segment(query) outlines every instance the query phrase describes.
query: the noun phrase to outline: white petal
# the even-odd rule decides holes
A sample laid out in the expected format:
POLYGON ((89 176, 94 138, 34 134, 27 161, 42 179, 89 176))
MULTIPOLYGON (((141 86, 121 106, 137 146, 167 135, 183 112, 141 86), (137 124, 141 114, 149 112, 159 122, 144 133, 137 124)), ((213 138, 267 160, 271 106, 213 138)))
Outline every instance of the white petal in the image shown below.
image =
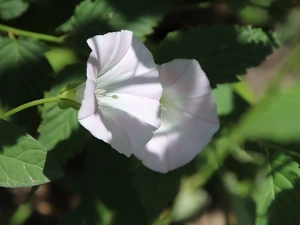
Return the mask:
POLYGON ((154 127, 158 128, 160 125, 160 103, 156 100, 148 98, 133 95, 116 93, 110 93, 105 97, 98 99, 98 103, 102 111, 107 108, 112 108, 122 112, 127 113, 136 119, 143 123, 148 124, 154 127), (109 97, 110 96, 117 96, 117 98, 109 97))
POLYGON ((162 93, 162 88, 159 77, 158 73, 158 69, 156 67, 154 68, 150 69, 146 72, 148 73, 140 74, 136 74, 132 77, 128 76, 128 80, 124 80, 119 83, 113 84, 106 87, 105 86, 105 90, 107 90, 107 93, 111 93, 109 92, 115 93, 128 94, 132 95, 141 96, 148 98, 154 99, 158 101, 161 97, 162 93))
POLYGON ((165 92, 171 91, 167 97, 176 99, 180 98, 184 99, 192 97, 198 97, 210 93, 211 90, 209 81, 206 76, 199 64, 196 60, 187 60, 177 59, 165 64, 162 64, 159 68, 159 74, 161 82, 165 92))
POLYGON ((189 162, 208 144, 214 134, 219 128, 219 122, 216 110, 215 102, 212 96, 208 80, 197 61, 193 60, 173 60, 175 61, 161 65, 160 76, 162 79, 162 83, 164 90, 162 98, 164 106, 167 109, 162 111, 162 125, 154 134, 153 138, 148 142, 143 151, 139 152, 135 154, 138 158, 142 160, 144 165, 153 170, 164 173, 182 166, 189 162))
POLYGON ((112 140, 109 142, 113 148, 114 148, 119 152, 128 156, 142 149, 148 141, 152 138, 155 127, 148 124, 144 124, 144 123, 131 116, 131 115, 115 109, 109 108, 104 108, 103 111, 104 119, 105 123, 112 134, 112 140))
POLYGON ((95 81, 91 80, 92 79, 87 79, 87 81, 79 86, 77 89, 76 94, 76 96, 75 96, 78 101, 81 102, 81 106, 78 113, 78 120, 83 119, 92 115, 98 110, 98 106, 94 93, 95 85, 96 87, 95 81))
MULTIPOLYGON (((126 54, 119 63, 112 68, 101 76, 97 78, 97 88, 105 89, 105 90, 113 92, 117 89, 130 90, 129 86, 136 83, 145 85, 149 85, 149 83, 156 84, 160 89, 158 90, 162 91, 160 85, 158 71, 153 59, 152 55, 142 42, 137 39, 133 38, 129 48, 126 54)), ((154 90, 148 94, 149 91, 143 91, 142 93, 143 95, 152 97, 152 93, 156 93, 158 91, 154 90)), ((160 98, 160 96, 156 96, 156 100, 160 98)))
POLYGON ((119 32, 114 32, 108 33, 104 35, 98 35, 91 38, 87 40, 87 42, 92 51, 88 60, 88 65, 87 74, 88 78, 97 77, 103 74, 112 68, 120 62, 126 54, 131 45, 132 39, 132 35, 133 35, 131 31, 121 31, 119 32))
POLYGON ((103 123, 103 116, 102 114, 98 109, 95 113, 87 117, 81 118, 83 119, 78 119, 79 123, 84 127, 95 137, 102 140, 107 143, 111 143, 112 139, 112 134, 107 125, 103 123))

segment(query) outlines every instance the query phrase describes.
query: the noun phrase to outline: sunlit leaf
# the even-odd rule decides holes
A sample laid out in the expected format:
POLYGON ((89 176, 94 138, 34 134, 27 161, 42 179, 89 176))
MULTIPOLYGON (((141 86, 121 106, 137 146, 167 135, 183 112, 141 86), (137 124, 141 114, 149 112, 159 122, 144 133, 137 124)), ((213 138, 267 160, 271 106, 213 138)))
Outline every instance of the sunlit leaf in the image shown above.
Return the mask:
POLYGON ((299 224, 300 218, 299 210, 300 206, 300 172, 299 165, 290 157, 281 154, 277 154, 269 157, 269 162, 266 166, 264 171, 267 177, 268 178, 262 180, 258 187, 253 194, 253 198, 256 204, 256 225, 263 225, 272 224, 276 225, 299 224))
POLYGON ((218 85, 212 92, 214 97, 216 101, 217 107, 217 111, 218 115, 226 115, 230 113, 233 109, 234 105, 233 104, 233 91, 231 86, 229 85, 231 84, 221 84, 223 85, 218 85))
POLYGON ((277 142, 284 142, 295 141, 299 140, 300 136, 300 123, 299 119, 300 111, 299 103, 300 93, 300 87, 298 84, 296 87, 283 90, 269 97, 265 104, 261 104, 255 108, 247 119, 243 124, 242 128, 238 132, 243 135, 247 138, 256 138, 276 141, 277 142))
POLYGON ((241 96, 244 100, 250 104, 253 104, 255 101, 255 97, 253 92, 249 86, 246 82, 246 81, 241 78, 241 81, 236 83, 232 84, 232 86, 235 92, 241 96))
POLYGON ((46 148, 23 130, 5 121, 1 120, 0 123, 0 186, 5 187, 20 187, 33 186, 52 181, 59 178, 64 174, 58 162, 46 148))

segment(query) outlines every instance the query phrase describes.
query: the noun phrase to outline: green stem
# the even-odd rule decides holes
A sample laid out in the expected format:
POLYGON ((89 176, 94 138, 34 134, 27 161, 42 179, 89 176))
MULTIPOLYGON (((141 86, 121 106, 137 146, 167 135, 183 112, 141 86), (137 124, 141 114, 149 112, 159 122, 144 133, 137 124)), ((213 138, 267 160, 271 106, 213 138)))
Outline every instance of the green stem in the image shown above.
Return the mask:
POLYGON ((8 117, 25 109, 35 106, 40 105, 45 103, 56 102, 58 101, 58 97, 49 97, 51 98, 47 98, 41 99, 26 103, 15 108, 5 113, 1 116, 0 117, 2 119, 4 119, 8 117))
POLYGON ((264 142, 263 144, 270 149, 273 149, 277 151, 285 152, 287 154, 300 158, 300 153, 294 151, 281 147, 268 143, 266 143, 264 142))
POLYGON ((25 203, 27 204, 20 205, 11 216, 11 217, 8 223, 6 224, 20 225, 24 224, 29 217, 30 217, 33 212, 33 210, 30 204, 29 203, 25 203))
POLYGON ((50 35, 33 32, 28 31, 20 29, 19 29, 1 24, 0 25, 0 31, 4 31, 8 33, 13 33, 17 35, 27 36, 30 37, 46 41, 50 42, 59 43, 59 44, 63 43, 65 38, 64 36, 58 37, 57 37, 50 35))

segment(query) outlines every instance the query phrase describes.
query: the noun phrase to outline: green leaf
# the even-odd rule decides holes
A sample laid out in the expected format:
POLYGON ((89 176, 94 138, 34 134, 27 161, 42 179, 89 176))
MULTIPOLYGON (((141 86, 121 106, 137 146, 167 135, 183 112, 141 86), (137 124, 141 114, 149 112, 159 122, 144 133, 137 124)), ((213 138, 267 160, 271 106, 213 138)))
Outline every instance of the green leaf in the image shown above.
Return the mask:
POLYGON ((78 129, 79 125, 77 119, 77 111, 71 108, 63 110, 58 107, 56 103, 45 104, 43 108, 43 112, 42 117, 43 120, 38 130, 40 132, 39 141, 44 144, 46 148, 50 150, 54 148, 59 141, 67 139, 71 134, 73 130, 78 129))
POLYGON ((265 225, 269 224, 276 225, 299 224, 300 218, 299 210, 300 206, 300 172, 299 165, 289 157, 281 154, 277 154, 269 157, 269 162, 265 169, 265 173, 267 174, 267 178, 263 179, 253 194, 253 198, 256 204, 256 225, 265 225))
POLYGON ((261 29, 258 28, 231 26, 224 25, 211 27, 200 26, 186 32, 180 31, 170 33, 154 51, 154 57, 159 64, 164 63, 176 58, 193 58, 197 59, 206 73, 213 87, 214 86, 219 83, 230 82, 237 81, 236 75, 245 74, 247 68, 259 65, 273 50, 276 45, 274 34, 265 32, 261 29))
POLYGON ((140 195, 140 200, 143 205, 145 210, 146 210, 149 222, 157 219, 160 214, 172 199, 173 200, 179 188, 181 176, 181 170, 177 170, 164 174, 152 171, 144 166, 141 166, 133 172, 134 179, 133 181, 140 195))
POLYGON ((175 222, 182 222, 192 218, 200 214, 201 210, 203 213, 203 210, 207 207, 210 202, 210 197, 208 193, 204 190, 200 188, 196 187, 194 187, 193 183, 196 183, 195 182, 192 176, 190 179, 185 179, 181 186, 180 191, 176 197, 172 210, 172 221, 175 222))
POLYGON ((232 151, 242 151, 239 145, 238 144, 233 142, 230 138, 225 135, 227 135, 227 131, 222 130, 221 132, 223 132, 221 137, 209 143, 195 159, 194 165, 196 166, 197 172, 197 182, 199 187, 201 187, 207 183, 208 181, 214 174, 223 164, 225 160, 232 151))
POLYGON ((246 6, 247 6, 250 1, 251 0, 227 0, 225 1, 229 7, 235 10, 240 10, 240 9, 245 7, 246 6))
POLYGON ((281 38, 284 43, 288 42, 292 42, 294 41, 295 43, 300 40, 300 22, 299 24, 300 16, 300 10, 299 8, 295 8, 292 10, 288 10, 289 14, 285 17, 285 22, 280 25, 280 29, 279 31, 281 34, 281 38))
POLYGON ((46 52, 45 55, 52 67, 55 73, 57 73, 61 71, 62 69, 68 65, 78 62, 79 60, 74 50, 64 47, 52 47, 50 51, 46 52))
POLYGON ((1 103, 6 106, 14 107, 29 101, 35 100, 43 96, 43 91, 49 88, 50 80, 50 74, 52 69, 45 57, 43 53, 49 49, 42 43, 32 39, 20 37, 21 38, 12 40, 13 39, 7 38, 0 38, 0 95, 1 103))
POLYGON ((254 223, 255 217, 255 213, 253 207, 254 204, 251 198, 250 197, 248 198, 243 197, 230 193, 229 192, 229 196, 233 211, 235 217, 238 225, 253 225, 254 223))
POLYGON ((33 186, 49 182, 59 178, 63 176, 63 171, 59 164, 49 151, 47 152, 46 148, 23 130, 5 121, 1 120, 0 123, 0 186, 7 187, 20 187, 33 186))
MULTIPOLYGON (((60 162, 62 164, 66 163, 69 158, 73 156, 76 152, 80 150, 83 145, 84 134, 78 122, 77 117, 77 111, 72 108, 65 109, 63 110, 59 108, 57 103, 50 103, 44 105, 42 109, 42 122, 38 129, 40 135, 38 139, 48 150, 54 150, 52 152, 55 156, 60 162)), ((85 65, 76 64, 71 66, 67 67, 58 75, 59 77, 58 81, 53 86, 50 91, 45 94, 45 98, 50 97, 56 96, 61 88, 62 88, 69 84, 78 82, 78 80, 85 80, 85 65)))
POLYGON ((82 163, 85 167, 84 172, 81 176, 76 179, 71 179, 65 177, 62 181, 67 179, 67 186, 71 181, 72 186, 70 188, 71 190, 78 189, 81 198, 79 210, 68 215, 58 224, 69 224, 69 220, 73 222, 70 224, 85 224, 122 225, 136 225, 147 224, 145 212, 138 198, 138 194, 132 183, 132 172, 130 168, 130 159, 121 154, 102 141, 93 137, 85 147, 82 163), (79 223, 79 221, 85 222, 83 223, 79 223))
POLYGON ((300 123, 299 119, 300 111, 299 103, 300 93, 300 85, 295 86, 297 87, 283 90, 271 95, 268 99, 268 101, 264 101, 264 104, 259 104, 252 112, 247 118, 238 132, 243 135, 247 138, 256 138, 275 141, 285 143, 292 141, 298 141, 300 137, 300 123))
POLYGON ((254 104, 255 100, 255 97, 253 91, 250 87, 248 83, 243 79, 240 80, 242 81, 232 84, 232 87, 237 94, 239 94, 239 96, 243 98, 246 102, 250 104, 254 104))
POLYGON ((135 36, 141 39, 145 39, 145 35, 152 33, 153 28, 168 10, 177 1, 167 0, 163 1, 157 0, 146 0, 142 1, 134 0, 123 1, 113 0, 84 0, 76 8, 73 16, 58 28, 59 31, 66 32, 75 32, 74 38, 85 40, 88 38, 97 34, 102 34, 108 31, 115 31, 125 29, 133 31, 135 36))
POLYGON ((293 8, 297 7, 297 3, 295 1, 291 0, 273 0, 268 11, 269 11, 270 16, 271 16, 276 20, 283 21, 286 17, 286 16, 290 11, 293 8))
POLYGON ((217 107, 217 111, 218 115, 226 115, 230 113, 233 109, 233 95, 232 86, 231 88, 230 84, 223 84, 221 85, 217 85, 217 88, 213 89, 212 92, 213 95, 216 101, 217 107))
POLYGON ((27 10, 29 6, 28 2, 21 0, 0 0, 0 18, 4 20, 8 20, 13 19, 20 16, 21 15, 27 10))

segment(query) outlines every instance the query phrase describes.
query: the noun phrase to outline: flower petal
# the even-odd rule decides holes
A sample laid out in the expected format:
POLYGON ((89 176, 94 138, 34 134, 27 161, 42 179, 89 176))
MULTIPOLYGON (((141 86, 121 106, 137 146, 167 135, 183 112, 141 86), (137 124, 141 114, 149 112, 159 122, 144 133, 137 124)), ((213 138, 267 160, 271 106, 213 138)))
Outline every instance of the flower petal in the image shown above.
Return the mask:
POLYGON ((154 132, 160 125, 160 106, 159 102, 162 92, 162 88, 160 84, 157 67, 154 62, 153 57, 144 44, 132 36, 132 32, 126 31, 121 31, 93 37, 87 41, 92 51, 88 60, 87 71, 87 79, 86 84, 79 87, 77 93, 77 98, 82 99, 82 105, 79 111, 78 119, 80 123, 96 137, 105 141, 118 151, 128 156, 137 151, 142 149, 145 145, 152 137, 154 132))
POLYGON ((91 79, 100 76, 105 73, 116 65, 121 61, 128 51, 131 45, 133 35, 131 31, 125 31, 107 33, 104 35, 98 35, 91 38, 87 40, 87 42, 92 51, 88 60, 87 76, 91 79))
POLYGON ((79 123, 84 127, 95 137, 102 140, 107 143, 110 143, 112 140, 112 132, 108 129, 107 125, 103 123, 103 117, 102 113, 98 110, 96 112, 91 115, 87 117, 84 117, 80 119, 78 119, 79 123))
POLYGON ((153 138, 148 142, 143 151, 135 153, 138 158, 142 160, 143 164, 153 170, 164 173, 182 166, 189 162, 207 145, 215 133, 219 128, 219 122, 215 102, 211 93, 209 82, 197 61, 193 60, 175 60, 165 64, 160 67, 160 76, 164 90, 162 95, 164 109, 162 112, 162 122, 161 126, 154 134, 153 138))
POLYGON ((150 139, 152 138, 155 127, 137 120, 137 119, 128 114, 113 108, 104 108, 103 111, 103 119, 108 128, 111 132, 112 136, 112 140, 108 142, 114 148, 119 152, 129 157, 131 154, 141 150, 150 139))
MULTIPOLYGON (((129 91, 131 87, 128 86, 135 84, 143 85, 155 84, 159 88, 160 94, 155 98, 159 100, 162 90, 159 79, 158 69, 155 63, 152 55, 149 51, 141 41, 135 38, 133 38, 129 45, 128 51, 119 62, 119 63, 109 70, 107 71, 101 76, 97 78, 97 88, 105 89, 109 92, 116 92, 115 89, 121 89, 129 91)), ((157 93, 156 89, 148 94, 149 90, 141 92, 146 96, 151 96, 152 98, 152 93, 157 93)))
POLYGON ((79 86, 80 87, 77 87, 76 95, 75 97, 78 102, 81 102, 81 106, 78 113, 78 119, 80 120, 90 116, 94 114, 98 109, 98 105, 94 94, 94 90, 96 85, 95 81, 91 80, 92 79, 87 79, 87 81, 79 86))
POLYGON ((146 72, 148 73, 140 74, 135 74, 134 77, 127 77, 131 79, 124 80, 119 83, 113 84, 109 86, 106 87, 107 93, 113 93, 128 94, 133 95, 140 96, 156 100, 158 101, 161 97, 162 93, 162 86, 161 86, 157 67, 150 69, 146 72))
MULTIPOLYGON (((100 105, 101 110, 105 110, 107 108, 112 108, 122 112, 130 114, 133 118, 138 119, 141 123, 149 124, 157 129, 160 125, 160 103, 156 100, 148 98, 133 95, 125 94, 114 93, 110 93, 106 97, 100 98, 98 101, 99 107, 100 105), (114 96, 117 98, 110 97, 108 96, 114 96)), ((155 129, 151 130, 154 131, 155 129)))
POLYGON ((187 99, 185 98, 198 97, 210 93, 211 90, 209 81, 206 76, 199 64, 196 60, 183 60, 177 59, 165 64, 162 64, 159 69, 160 69, 159 74, 161 82, 165 92, 170 91, 172 93, 168 93, 168 97, 176 99, 180 98, 187 99))

